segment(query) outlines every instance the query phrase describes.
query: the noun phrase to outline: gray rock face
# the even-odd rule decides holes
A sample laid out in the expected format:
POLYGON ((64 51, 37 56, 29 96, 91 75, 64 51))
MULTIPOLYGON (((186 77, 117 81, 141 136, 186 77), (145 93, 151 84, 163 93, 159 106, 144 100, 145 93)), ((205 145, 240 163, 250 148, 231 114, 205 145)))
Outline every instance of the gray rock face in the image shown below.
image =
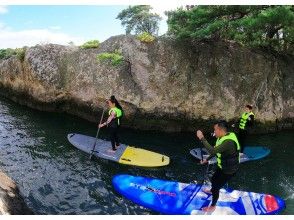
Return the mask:
POLYGON ((135 128, 171 131, 190 131, 215 119, 221 118, 229 120, 234 120, 240 116, 246 103, 253 104, 256 118, 259 122, 257 128, 271 130, 275 128, 293 128, 294 106, 294 58, 289 56, 280 56, 256 50, 249 50, 234 43, 222 42, 178 42, 165 38, 159 38, 154 42, 146 44, 130 36, 116 36, 110 38, 101 44, 99 49, 82 49, 49 44, 28 48, 23 63, 15 57, 5 60, 0 60, 0 86, 2 94, 22 104, 43 110, 57 111, 64 111, 97 122, 102 109, 106 107, 104 100, 113 94, 120 101, 125 110, 124 125, 135 128), (127 62, 117 67, 96 60, 97 54, 104 52, 111 52, 117 49, 121 50, 127 62))
POLYGON ((12 215, 10 214, 17 215, 21 215, 28 214, 32 215, 33 213, 27 206, 19 193, 19 191, 15 183, 5 174, 0 171, 0 214, 3 215, 12 215))

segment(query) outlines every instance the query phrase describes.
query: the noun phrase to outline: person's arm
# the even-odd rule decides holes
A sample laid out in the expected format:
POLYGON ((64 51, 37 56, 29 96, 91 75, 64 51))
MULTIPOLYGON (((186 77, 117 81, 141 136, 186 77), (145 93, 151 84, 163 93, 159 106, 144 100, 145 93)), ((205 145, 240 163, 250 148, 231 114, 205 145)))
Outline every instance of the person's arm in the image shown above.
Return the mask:
POLYGON ((99 127, 103 127, 107 125, 116 117, 116 113, 113 111, 112 111, 110 116, 108 117, 107 121, 99 125, 99 127))
POLYGON ((196 133, 196 135, 203 144, 204 146, 208 151, 210 155, 206 160, 203 161, 205 162, 207 161, 216 155, 216 153, 220 153, 224 152, 227 148, 231 146, 227 146, 226 142, 228 141, 225 141, 220 145, 216 147, 211 146, 205 138, 201 130, 198 130, 196 133))
POLYGON ((204 146, 208 151, 211 156, 211 151, 213 151, 214 147, 209 144, 209 143, 205 138, 204 136, 202 139, 199 140, 203 143, 204 146))
POLYGON ((210 158, 211 157, 215 156, 217 153, 222 153, 229 149, 231 149, 232 144, 234 144, 234 142, 229 140, 225 140, 223 143, 216 147, 211 146, 205 138, 203 137, 201 140, 203 144, 210 154, 210 158))

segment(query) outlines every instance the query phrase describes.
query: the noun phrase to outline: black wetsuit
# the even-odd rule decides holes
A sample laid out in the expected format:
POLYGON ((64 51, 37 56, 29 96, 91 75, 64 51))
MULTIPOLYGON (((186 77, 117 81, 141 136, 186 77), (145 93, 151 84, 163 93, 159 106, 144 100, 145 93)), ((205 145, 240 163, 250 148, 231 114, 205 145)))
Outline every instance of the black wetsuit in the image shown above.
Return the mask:
POLYGON ((116 150, 116 146, 119 146, 120 145, 119 141, 118 132, 119 134, 119 129, 120 125, 118 124, 118 120, 119 119, 115 118, 108 124, 108 129, 110 136, 110 138, 112 146, 112 150, 116 150))
MULTIPOLYGON (((218 167, 217 168, 213 175, 211 179, 212 189, 211 187, 212 197, 212 202, 211 206, 215 206, 218 200, 219 196, 219 192, 222 187, 235 175, 239 167, 239 162, 237 162, 229 166, 223 167, 222 169, 218 167)), ((237 158, 239 154, 237 150, 236 143, 232 140, 225 140, 223 143, 216 147, 211 146, 204 137, 201 141, 210 154, 210 156, 206 159, 210 160, 209 159, 214 156, 218 153, 221 153, 223 157, 229 157, 232 155, 236 155, 237 158)))

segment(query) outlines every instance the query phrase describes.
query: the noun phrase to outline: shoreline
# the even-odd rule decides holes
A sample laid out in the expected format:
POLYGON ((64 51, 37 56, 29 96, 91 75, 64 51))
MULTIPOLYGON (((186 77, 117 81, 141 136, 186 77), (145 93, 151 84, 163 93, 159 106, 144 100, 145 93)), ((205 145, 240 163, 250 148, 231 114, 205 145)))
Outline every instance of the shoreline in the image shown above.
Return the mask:
MULTIPOLYGON (((59 100, 53 103, 41 102, 26 94, 16 94, 12 89, 4 90, 0 83, 0 97, 8 100, 16 104, 35 110, 42 112, 49 112, 62 113, 74 116, 92 123, 97 123, 103 109, 99 108, 93 108, 92 104, 75 101, 74 99, 69 99, 59 100)), ((219 119, 197 120, 191 121, 181 118, 177 120, 176 119, 164 120, 157 118, 152 115, 141 114, 140 117, 134 118, 124 118, 123 124, 123 128, 145 131, 158 131, 166 133, 179 133, 183 132, 186 133, 193 132, 197 129, 203 129, 205 133, 209 133, 214 122, 219 119), (154 122, 149 125, 146 124, 151 121, 154 122), (156 121, 160 123, 155 124, 156 121)), ((294 119, 290 118, 275 123, 271 122, 263 123, 257 121, 254 127, 250 130, 250 134, 266 134, 277 133, 282 131, 293 130, 294 119)), ((232 125, 232 119, 227 121, 232 125)), ((138 111, 134 116, 138 115, 138 111)))

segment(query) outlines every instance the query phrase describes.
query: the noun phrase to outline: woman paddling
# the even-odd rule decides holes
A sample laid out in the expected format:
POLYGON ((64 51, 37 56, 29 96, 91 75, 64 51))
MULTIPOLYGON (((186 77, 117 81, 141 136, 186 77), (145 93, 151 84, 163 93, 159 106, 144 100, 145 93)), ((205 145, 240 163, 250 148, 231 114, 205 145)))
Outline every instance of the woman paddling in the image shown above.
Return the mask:
POLYGON ((120 145, 118 135, 120 124, 120 120, 123 114, 123 110, 121 106, 117 100, 116 100, 115 96, 111 96, 111 97, 107 102, 110 109, 109 110, 109 116, 107 120, 107 121, 99 125, 100 128, 106 126, 107 126, 109 131, 112 147, 112 151, 118 150, 117 149, 119 145, 120 145))

